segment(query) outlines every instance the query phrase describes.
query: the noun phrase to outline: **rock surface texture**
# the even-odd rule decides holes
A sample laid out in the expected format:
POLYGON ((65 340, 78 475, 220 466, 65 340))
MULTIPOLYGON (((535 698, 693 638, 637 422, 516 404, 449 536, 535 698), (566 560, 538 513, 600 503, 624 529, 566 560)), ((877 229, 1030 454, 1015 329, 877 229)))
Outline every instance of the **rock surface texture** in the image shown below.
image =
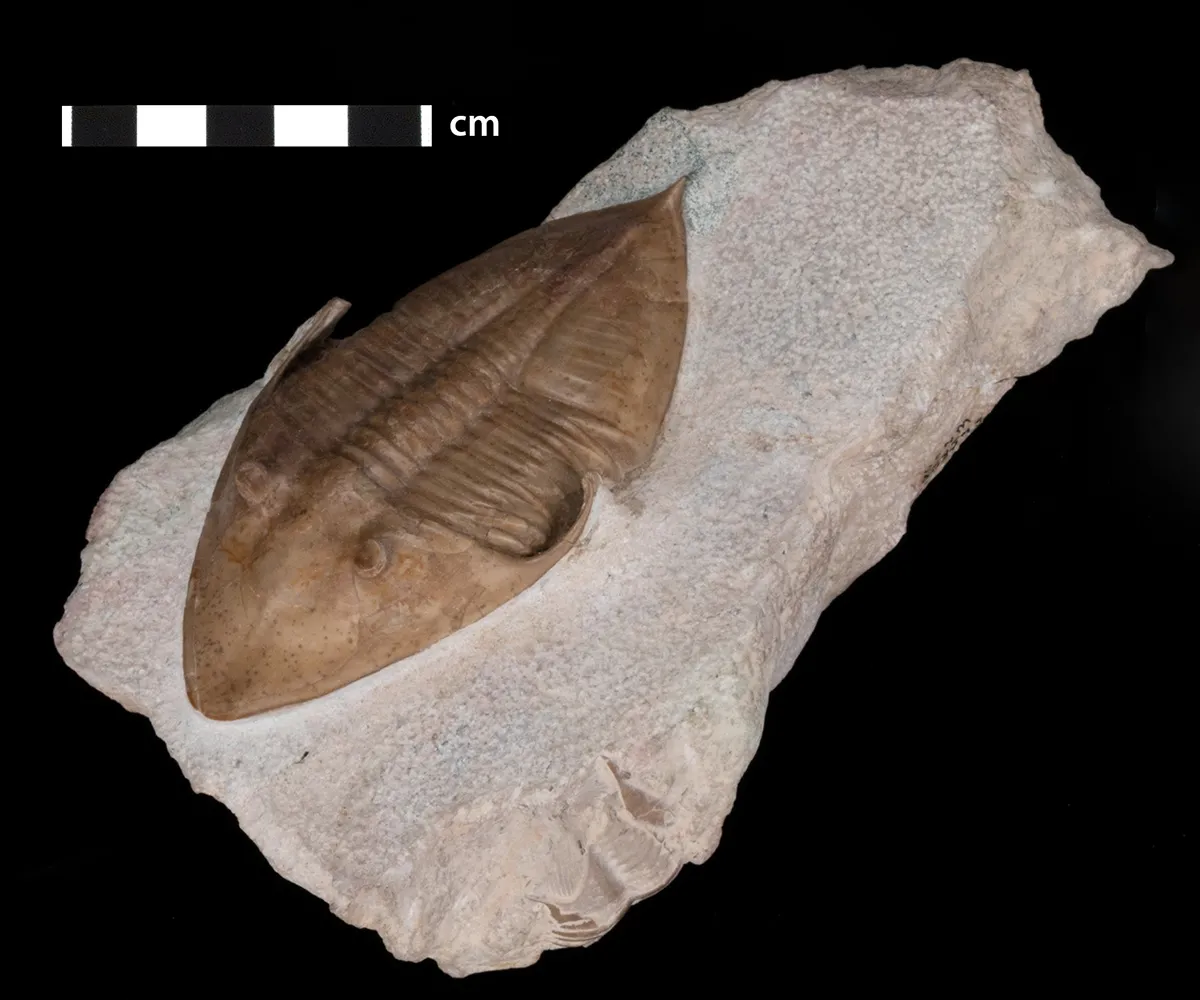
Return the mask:
POLYGON ((659 447, 645 473, 617 492, 600 491, 578 546, 527 592, 427 650, 320 699, 238 722, 211 722, 189 706, 181 663, 181 626, 189 571, 214 484, 241 418, 262 383, 232 395, 118 475, 95 509, 79 582, 55 635, 63 659, 92 685, 150 720, 196 790, 222 800, 279 872, 321 897, 347 922, 375 929, 399 959, 433 958, 453 976, 533 963, 544 949, 586 943, 605 933, 630 905, 713 853, 739 780, 757 747, 769 692, 786 674, 828 602, 898 542, 912 500, 1018 377, 1040 368, 1133 292, 1148 270, 1172 260, 1106 211, 1097 188, 1047 136, 1029 76, 963 60, 940 69, 856 70, 767 85, 730 104, 687 112, 665 110, 570 193, 553 218, 649 196, 685 174, 689 313, 682 367, 659 447))

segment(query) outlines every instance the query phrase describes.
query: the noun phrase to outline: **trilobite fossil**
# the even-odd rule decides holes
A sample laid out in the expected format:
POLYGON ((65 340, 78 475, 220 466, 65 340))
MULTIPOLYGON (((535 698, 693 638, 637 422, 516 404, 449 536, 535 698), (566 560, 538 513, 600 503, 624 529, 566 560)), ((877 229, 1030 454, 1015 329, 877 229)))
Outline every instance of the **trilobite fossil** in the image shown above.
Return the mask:
POLYGON ((674 390, 686 327, 686 259, 681 180, 652 198, 555 220, 523 233, 418 288, 369 325, 341 341, 327 338, 349 304, 335 299, 307 324, 273 363, 261 392, 247 412, 218 480, 195 556, 184 618, 184 667, 188 696, 196 709, 213 719, 234 719, 318 697, 418 652, 497 608, 545 574, 579 538, 599 481, 617 484, 649 460, 674 390))

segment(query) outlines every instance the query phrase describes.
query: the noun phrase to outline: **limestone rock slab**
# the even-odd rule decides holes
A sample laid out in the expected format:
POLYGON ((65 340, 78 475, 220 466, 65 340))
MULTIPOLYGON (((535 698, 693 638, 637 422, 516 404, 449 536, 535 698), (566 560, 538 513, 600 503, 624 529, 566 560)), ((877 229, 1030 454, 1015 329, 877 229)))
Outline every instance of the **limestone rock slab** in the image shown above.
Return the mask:
POLYGON ((117 476, 92 515, 80 581, 54 634, 64 660, 98 690, 148 717, 196 790, 221 799, 279 872, 324 899, 343 920, 376 930, 399 959, 433 958, 452 975, 530 964, 547 948, 587 943, 608 930, 629 905, 663 887, 683 864, 709 858, 760 734, 769 693, 793 663, 825 605, 899 540, 913 499, 1017 377, 1040 368, 1133 292, 1148 270, 1172 260, 1106 211, 1097 188, 1044 132, 1038 98, 1028 75, 962 60, 940 69, 851 70, 765 86, 726 106, 658 113, 621 151, 578 183, 552 217, 650 196, 687 173, 689 320, 680 380, 650 469, 618 492, 601 491, 579 546, 534 587, 475 624, 413 657, 318 700, 238 722, 211 722, 188 705, 180 660, 183 607, 191 561, 214 484, 241 417, 263 382, 229 396, 117 476))

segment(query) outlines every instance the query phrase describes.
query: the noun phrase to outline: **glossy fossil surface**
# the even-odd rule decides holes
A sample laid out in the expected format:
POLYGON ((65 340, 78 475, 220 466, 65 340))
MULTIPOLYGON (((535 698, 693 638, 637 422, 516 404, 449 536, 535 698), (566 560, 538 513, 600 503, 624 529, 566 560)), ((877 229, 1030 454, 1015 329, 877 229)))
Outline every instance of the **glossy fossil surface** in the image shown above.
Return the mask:
POLYGON ((320 696, 417 652, 495 609, 537 580, 570 549, 584 526, 598 481, 619 482, 649 459, 675 386, 686 326, 686 265, 681 180, 655 197, 554 221, 519 235, 415 290, 368 326, 340 342, 327 337, 348 306, 336 299, 307 324, 275 363, 262 392, 247 413, 216 486, 193 566, 184 622, 184 667, 189 699, 198 710, 215 719, 238 718, 320 696))

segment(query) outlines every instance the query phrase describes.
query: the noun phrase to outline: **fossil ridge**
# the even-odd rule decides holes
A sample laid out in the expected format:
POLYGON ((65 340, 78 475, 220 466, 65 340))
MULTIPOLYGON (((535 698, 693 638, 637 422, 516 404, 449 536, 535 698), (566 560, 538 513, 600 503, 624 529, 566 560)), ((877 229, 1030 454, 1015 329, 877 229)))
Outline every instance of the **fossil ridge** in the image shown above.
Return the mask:
POLYGON ((454 976, 532 963, 547 948, 595 941, 632 903, 663 887, 683 864, 708 859, 758 741, 769 693, 789 669, 827 603, 898 541, 912 500, 1017 377, 1043 366, 1171 258, 1106 211, 1097 188, 1047 135, 1028 75, 962 60, 944 67, 846 71, 764 86, 729 105, 657 114, 621 151, 582 180, 553 214, 556 218, 650 196, 687 173, 688 323, 681 368, 658 448, 644 475, 616 490, 600 487, 574 554, 495 612, 412 657, 316 700, 235 722, 212 722, 189 705, 179 655, 188 571, 222 461, 261 383, 228 397, 117 476, 93 514, 81 579, 55 635, 65 661, 99 690, 148 717, 195 788, 224 802, 278 871, 324 899, 343 920, 377 930, 397 958, 433 958, 454 976))

